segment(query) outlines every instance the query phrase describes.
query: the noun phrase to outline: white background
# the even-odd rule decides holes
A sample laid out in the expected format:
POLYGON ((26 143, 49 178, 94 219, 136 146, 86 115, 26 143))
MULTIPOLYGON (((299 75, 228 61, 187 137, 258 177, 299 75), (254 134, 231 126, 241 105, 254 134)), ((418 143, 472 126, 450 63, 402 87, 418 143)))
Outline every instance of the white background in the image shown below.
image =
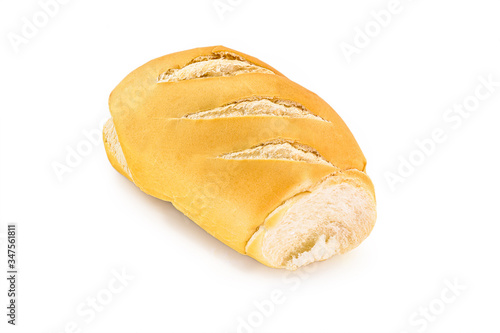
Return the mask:
POLYGON ((1 237, 0 328, 1 332, 235 332, 243 320, 250 325, 240 332, 499 332, 500 290, 499 159, 500 85, 478 104, 466 119, 446 120, 447 110, 466 101, 473 103, 482 76, 500 82, 500 2, 492 0, 457 1, 401 0, 398 13, 392 15, 390 22, 378 30, 371 13, 387 9, 390 1, 232 1, 231 9, 219 15, 212 0, 188 1, 67 1, 37 32, 16 48, 8 39, 22 34, 22 27, 42 10, 37 0, 0 1, 1 40, 0 201, 1 237), (345 120, 368 158, 368 172, 376 185, 379 215, 374 231, 358 249, 294 273, 269 268, 224 246, 168 204, 143 193, 110 166, 100 140, 59 180, 53 167, 54 163, 66 164, 68 150, 90 145, 84 131, 99 137, 101 121, 109 117, 106 98, 119 81, 136 67, 156 57, 195 47, 220 44, 256 56, 325 99, 345 120), (6 242, 6 224, 18 223, 19 263, 18 326, 7 325, 6 242), (391 189, 386 173, 397 174, 401 159, 422 157, 415 140, 428 140, 439 127, 447 136, 391 189), (373 28, 371 40, 348 59, 340 46, 354 44, 358 29, 373 28), (133 278, 123 286, 113 278, 123 270, 133 278), (96 311, 86 303, 96 296, 105 304, 96 311), (271 294, 282 293, 279 304, 270 306, 271 294), (454 293, 448 286, 455 283, 461 286, 454 293))

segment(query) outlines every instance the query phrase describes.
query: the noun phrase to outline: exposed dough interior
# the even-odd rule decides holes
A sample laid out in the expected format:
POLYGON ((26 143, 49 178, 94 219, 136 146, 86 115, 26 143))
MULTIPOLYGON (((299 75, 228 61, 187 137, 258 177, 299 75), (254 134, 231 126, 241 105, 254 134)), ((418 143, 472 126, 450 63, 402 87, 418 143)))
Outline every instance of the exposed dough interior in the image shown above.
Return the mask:
POLYGON ((227 117, 260 116, 274 116, 296 118, 302 118, 313 119, 321 121, 327 121, 313 114, 302 106, 292 101, 278 100, 273 100, 269 98, 255 98, 236 102, 210 110, 198 112, 186 115, 182 118, 193 119, 209 119, 227 117))
POLYGON ((229 159, 268 159, 283 160, 300 161, 310 163, 314 163, 332 166, 334 166, 326 160, 315 150, 311 147, 295 142, 284 140, 272 140, 274 141, 267 142, 254 147, 243 150, 222 155, 220 158, 229 159))
POLYGON ((104 124, 104 140, 110 153, 112 154, 118 163, 121 169, 119 171, 128 175, 131 180, 133 178, 129 169, 120 144, 112 118, 111 118, 104 124))
POLYGON ((174 69, 170 69, 163 73, 158 78, 158 82, 175 82, 192 79, 210 77, 233 76, 248 73, 256 73, 275 74, 274 72, 268 69, 251 63, 236 54, 226 53, 220 53, 207 56, 198 57, 182 68, 174 69))
POLYGON ((280 207, 271 214, 258 232, 265 232, 262 242, 262 255, 275 267, 283 267, 292 270, 310 263, 327 259, 334 255, 343 253, 359 245, 368 235, 371 231, 376 220, 375 200, 364 187, 352 181, 345 181, 342 176, 331 176, 315 187, 305 192, 298 197, 289 199, 291 203, 285 202, 285 208, 280 207), (275 222, 271 223, 267 220, 272 219, 275 213, 282 214, 275 222))

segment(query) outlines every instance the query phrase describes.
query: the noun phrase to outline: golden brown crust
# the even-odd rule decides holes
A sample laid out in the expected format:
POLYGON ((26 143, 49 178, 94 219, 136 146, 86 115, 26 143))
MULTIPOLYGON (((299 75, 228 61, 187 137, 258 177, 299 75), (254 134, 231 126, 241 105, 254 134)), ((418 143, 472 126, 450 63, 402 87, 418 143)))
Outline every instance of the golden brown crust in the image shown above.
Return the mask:
MULTIPOLYGON (((366 161, 352 134, 342 120, 330 106, 315 94, 286 78, 275 69, 255 58, 221 46, 194 49, 165 56, 151 61, 132 72, 111 93, 109 106, 120 145, 135 184, 145 192, 161 199, 171 201, 185 214, 211 234, 243 254, 246 244, 268 215, 288 198, 335 172, 352 169, 364 171, 366 161), (200 78, 171 82, 157 82, 159 76, 170 69, 184 67, 197 57, 210 55, 218 52, 227 52, 239 55, 249 62, 270 70, 275 74, 252 73, 230 76, 200 78), (294 101, 319 118, 301 118, 258 116, 230 117, 207 119, 189 119, 186 115, 214 109, 239 101, 252 98, 263 98, 294 101), (223 159, 218 156, 245 150, 276 139, 291 141, 314 148, 331 165, 289 160, 267 159, 223 159)), ((111 156, 110 161, 119 171, 120 166, 111 156)))

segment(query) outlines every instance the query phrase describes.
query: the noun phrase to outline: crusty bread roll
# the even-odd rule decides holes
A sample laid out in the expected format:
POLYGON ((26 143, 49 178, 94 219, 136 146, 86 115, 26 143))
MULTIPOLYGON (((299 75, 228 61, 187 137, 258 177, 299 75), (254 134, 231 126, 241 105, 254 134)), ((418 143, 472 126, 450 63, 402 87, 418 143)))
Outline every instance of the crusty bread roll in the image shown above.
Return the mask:
POLYGON ((172 202, 174 206, 216 238, 239 252, 250 256, 270 267, 293 269, 343 253, 356 247, 370 234, 376 219, 376 205, 373 185, 365 172, 366 161, 356 141, 343 121, 329 105, 315 94, 288 79, 272 67, 255 58, 221 46, 193 49, 164 56, 149 62, 129 74, 111 93, 109 104, 112 117, 105 125, 103 133, 106 152, 113 167, 145 192, 160 199, 172 202))

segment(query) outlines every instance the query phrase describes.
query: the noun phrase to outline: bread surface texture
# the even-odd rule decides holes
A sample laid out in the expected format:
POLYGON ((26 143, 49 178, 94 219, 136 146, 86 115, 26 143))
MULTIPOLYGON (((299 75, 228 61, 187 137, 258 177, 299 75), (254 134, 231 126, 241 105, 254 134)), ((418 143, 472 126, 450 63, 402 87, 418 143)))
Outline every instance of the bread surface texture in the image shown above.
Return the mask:
POLYGON ((365 172, 366 160, 351 132, 334 110, 317 95, 290 80, 272 67, 253 57, 222 46, 193 49, 164 56, 151 61, 133 71, 113 90, 108 101, 112 118, 104 125, 103 136, 107 156, 113 167, 147 194, 169 202, 209 233, 238 252, 248 255, 270 267, 293 269, 343 253, 356 247, 369 235, 376 221, 376 203, 373 185, 365 172))

